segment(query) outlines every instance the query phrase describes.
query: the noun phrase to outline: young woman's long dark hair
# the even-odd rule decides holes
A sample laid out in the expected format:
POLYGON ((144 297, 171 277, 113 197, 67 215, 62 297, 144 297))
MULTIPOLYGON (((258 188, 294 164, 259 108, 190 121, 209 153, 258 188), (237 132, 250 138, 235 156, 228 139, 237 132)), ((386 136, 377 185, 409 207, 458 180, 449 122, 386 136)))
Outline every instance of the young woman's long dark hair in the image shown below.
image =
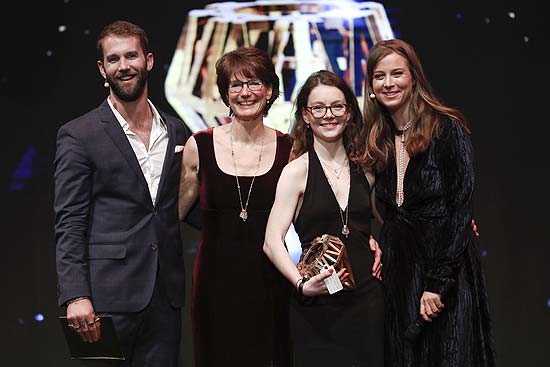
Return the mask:
POLYGON ((332 72, 324 70, 321 70, 310 75, 301 87, 295 102, 295 122, 291 134, 294 138, 293 151, 292 149, 291 159, 296 158, 313 147, 313 134, 305 122, 302 115, 306 108, 309 96, 312 90, 319 85, 333 86, 342 91, 345 97, 345 102, 348 106, 349 119, 343 135, 343 143, 345 147, 348 158, 356 163, 360 160, 364 153, 365 143, 364 139, 361 139, 360 133, 363 128, 363 117, 356 97, 346 81, 332 72))
POLYGON ((374 69, 380 60, 390 54, 395 53, 401 56, 406 60, 412 76, 413 86, 409 106, 409 113, 412 123, 409 134, 407 138, 406 149, 410 157, 426 150, 434 137, 438 135, 442 116, 458 121, 468 131, 465 118, 460 111, 443 105, 433 93, 431 86, 426 77, 419 59, 412 47, 404 41, 397 39, 380 41, 370 50, 367 62, 367 70, 365 84, 364 113, 365 123, 362 135, 367 144, 367 149, 361 162, 368 167, 373 167, 379 172, 385 169, 389 160, 394 154, 394 136, 395 128, 390 115, 384 105, 368 96, 373 92, 372 82, 374 69))

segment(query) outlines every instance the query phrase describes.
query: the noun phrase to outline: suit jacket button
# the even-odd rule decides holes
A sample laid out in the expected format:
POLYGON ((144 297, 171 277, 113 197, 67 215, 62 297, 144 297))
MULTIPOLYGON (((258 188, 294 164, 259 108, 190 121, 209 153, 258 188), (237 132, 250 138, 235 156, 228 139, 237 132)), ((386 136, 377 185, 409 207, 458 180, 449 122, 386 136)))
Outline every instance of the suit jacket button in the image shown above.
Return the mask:
POLYGON ((154 244, 151 244, 151 247, 152 251, 156 251, 158 249, 158 245, 156 243, 152 243, 154 244))

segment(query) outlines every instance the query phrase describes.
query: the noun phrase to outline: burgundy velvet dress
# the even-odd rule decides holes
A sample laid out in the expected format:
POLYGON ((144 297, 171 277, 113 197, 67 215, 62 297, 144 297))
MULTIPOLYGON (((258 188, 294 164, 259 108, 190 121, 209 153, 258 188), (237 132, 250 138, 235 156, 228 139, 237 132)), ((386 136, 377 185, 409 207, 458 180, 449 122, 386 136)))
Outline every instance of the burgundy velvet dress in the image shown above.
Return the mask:
MULTIPOLYGON (((235 177, 221 171, 216 161, 213 142, 213 128, 194 134, 198 149, 200 162, 199 173, 200 189, 199 193, 203 224, 202 239, 195 261, 192 296, 192 313, 195 366, 206 366, 288 366, 290 362, 289 320, 288 315, 290 285, 263 253, 264 237, 269 214, 274 201, 277 183, 283 167, 287 164, 292 144, 289 135, 277 132, 277 145, 274 163, 267 173, 256 177, 251 192, 248 208, 248 219, 244 223, 239 216, 241 210, 235 177)), ((244 205, 253 177, 239 176, 244 205)))

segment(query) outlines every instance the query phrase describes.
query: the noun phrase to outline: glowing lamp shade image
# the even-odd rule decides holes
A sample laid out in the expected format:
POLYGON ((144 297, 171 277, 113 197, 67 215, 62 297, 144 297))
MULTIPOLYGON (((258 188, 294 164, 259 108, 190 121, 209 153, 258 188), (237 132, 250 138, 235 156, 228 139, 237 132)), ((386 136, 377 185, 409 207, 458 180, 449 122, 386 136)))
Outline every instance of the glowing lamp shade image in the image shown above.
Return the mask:
POLYGON ((165 81, 165 93, 169 103, 193 132, 229 122, 228 110, 219 95, 216 84, 215 63, 225 53, 242 46, 262 48, 271 57, 280 80, 280 89, 282 93, 275 102, 265 120, 266 125, 287 133, 292 122, 292 109, 294 98, 303 82, 312 72, 324 69, 332 71, 344 78, 354 90, 358 98, 362 100, 366 58, 371 47, 380 40, 394 38, 386 12, 381 4, 373 2, 336 1, 281 1, 229 2, 208 4, 205 8, 190 11, 184 26, 165 81))

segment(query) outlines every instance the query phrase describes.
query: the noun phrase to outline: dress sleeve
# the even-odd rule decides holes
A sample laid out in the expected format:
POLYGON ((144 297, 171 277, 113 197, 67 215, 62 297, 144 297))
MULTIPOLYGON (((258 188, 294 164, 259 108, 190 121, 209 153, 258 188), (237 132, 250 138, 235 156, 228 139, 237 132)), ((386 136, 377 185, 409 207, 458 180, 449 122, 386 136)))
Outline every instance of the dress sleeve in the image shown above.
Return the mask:
POLYGON ((471 234, 472 205, 474 182, 473 148, 468 134, 458 122, 442 121, 448 125, 444 127, 439 143, 439 151, 443 177, 446 188, 445 192, 447 209, 447 214, 432 262, 428 265, 426 273, 425 286, 426 291, 444 295, 455 282, 456 276, 462 264, 464 252, 468 242, 468 238, 471 234))

